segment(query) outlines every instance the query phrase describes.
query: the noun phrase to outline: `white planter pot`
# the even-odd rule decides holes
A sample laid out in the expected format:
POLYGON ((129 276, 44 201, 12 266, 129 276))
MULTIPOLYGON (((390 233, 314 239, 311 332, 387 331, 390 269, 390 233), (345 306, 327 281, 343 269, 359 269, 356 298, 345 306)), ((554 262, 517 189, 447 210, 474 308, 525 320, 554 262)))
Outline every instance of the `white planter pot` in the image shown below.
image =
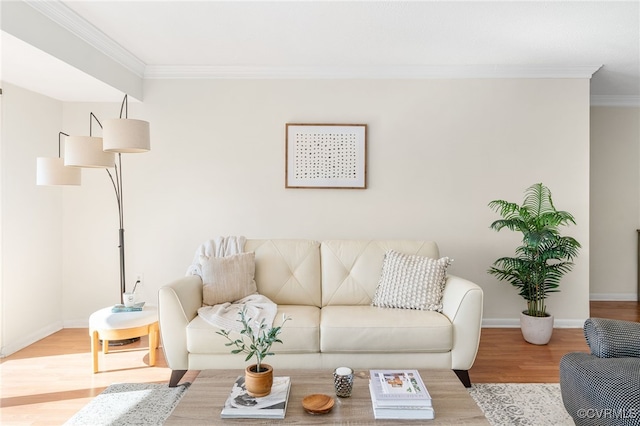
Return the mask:
POLYGON ((523 312, 520 315, 520 324, 523 337, 527 342, 538 345, 544 345, 549 342, 553 331, 554 318, 551 314, 546 317, 535 317, 527 315, 523 312))

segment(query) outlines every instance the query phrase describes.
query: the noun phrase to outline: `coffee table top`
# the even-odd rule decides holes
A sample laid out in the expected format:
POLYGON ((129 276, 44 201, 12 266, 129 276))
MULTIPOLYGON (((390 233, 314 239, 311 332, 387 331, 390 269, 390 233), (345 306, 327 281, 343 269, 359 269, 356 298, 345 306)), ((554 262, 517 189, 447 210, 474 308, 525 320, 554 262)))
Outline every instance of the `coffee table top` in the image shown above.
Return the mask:
POLYGON ((335 396, 332 370, 294 369, 274 369, 274 376, 291 376, 292 382, 285 420, 257 419, 220 419, 220 413, 234 381, 238 376, 243 374, 243 370, 207 370, 201 371, 165 424, 166 425, 203 424, 235 424, 239 423, 256 424, 335 424, 364 425, 369 424, 384 425, 399 424, 460 425, 489 425, 487 419, 452 370, 418 370, 432 397, 435 414, 435 420, 375 420, 368 388, 369 370, 356 371, 352 395, 348 398, 339 398, 335 396), (302 406, 302 398, 313 393, 322 393, 335 397, 335 407, 328 414, 314 415, 307 413, 302 406))

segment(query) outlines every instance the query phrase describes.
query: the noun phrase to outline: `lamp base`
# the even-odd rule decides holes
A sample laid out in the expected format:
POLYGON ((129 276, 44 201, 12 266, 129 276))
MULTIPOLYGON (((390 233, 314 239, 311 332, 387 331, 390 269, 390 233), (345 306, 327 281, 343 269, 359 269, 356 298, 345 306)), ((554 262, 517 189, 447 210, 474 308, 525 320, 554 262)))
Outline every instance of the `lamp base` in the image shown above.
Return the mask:
MULTIPOLYGON (((135 337, 135 338, 116 340, 109 340, 108 343, 109 347, 113 347, 124 346, 130 344, 131 344, 140 340, 140 337, 135 337)), ((103 342, 101 339, 100 343, 102 346, 103 342)))

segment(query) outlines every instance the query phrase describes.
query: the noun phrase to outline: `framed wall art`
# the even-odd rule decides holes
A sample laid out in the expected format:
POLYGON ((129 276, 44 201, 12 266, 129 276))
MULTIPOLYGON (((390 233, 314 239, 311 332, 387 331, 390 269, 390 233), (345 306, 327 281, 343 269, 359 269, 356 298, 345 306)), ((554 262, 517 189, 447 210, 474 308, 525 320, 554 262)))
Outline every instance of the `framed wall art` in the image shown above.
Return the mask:
POLYGON ((367 124, 302 124, 286 123, 285 173, 286 179, 285 188, 329 188, 366 189, 366 162, 367 124))

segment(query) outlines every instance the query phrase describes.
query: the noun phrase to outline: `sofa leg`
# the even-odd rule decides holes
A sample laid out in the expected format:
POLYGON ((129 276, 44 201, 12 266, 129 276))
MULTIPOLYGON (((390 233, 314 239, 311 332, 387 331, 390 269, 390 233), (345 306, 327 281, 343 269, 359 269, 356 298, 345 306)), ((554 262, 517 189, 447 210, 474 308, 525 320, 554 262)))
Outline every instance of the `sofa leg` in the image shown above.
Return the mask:
POLYGON ((466 388, 467 388, 471 387, 471 383, 468 370, 455 370, 454 368, 453 372, 454 371, 459 379, 466 388))
POLYGON ((185 375, 188 370, 172 370, 172 371, 169 383, 169 387, 176 387, 181 379, 185 375))

